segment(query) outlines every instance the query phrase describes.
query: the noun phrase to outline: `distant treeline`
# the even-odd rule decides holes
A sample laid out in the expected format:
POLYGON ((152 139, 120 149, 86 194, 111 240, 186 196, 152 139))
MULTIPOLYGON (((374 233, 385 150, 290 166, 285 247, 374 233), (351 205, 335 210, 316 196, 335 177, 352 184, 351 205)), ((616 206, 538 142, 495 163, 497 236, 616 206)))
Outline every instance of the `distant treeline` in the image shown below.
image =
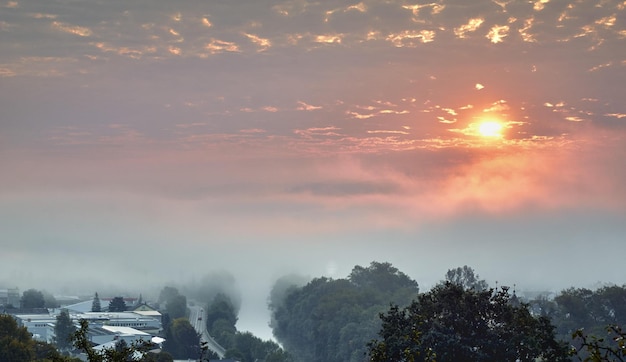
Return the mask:
MULTIPOLYGON (((589 342, 596 336, 607 336, 607 326, 617 326, 613 333, 626 324, 626 286, 606 286, 595 290, 572 288, 564 290, 552 298, 544 294, 532 299, 522 299, 506 286, 493 289, 467 266, 449 270, 442 281, 430 291, 419 293, 418 283, 388 263, 372 262, 369 267, 356 266, 345 279, 316 278, 308 281, 292 276, 279 279, 271 292, 269 306, 272 313, 271 327, 277 340, 296 361, 309 362, 325 361, 338 362, 427 360, 450 361, 535 360, 577 360, 589 357, 589 342), (412 355, 390 357, 393 348, 412 355)), ((604 348, 618 350, 620 346, 601 343, 594 345, 598 353, 604 348)))

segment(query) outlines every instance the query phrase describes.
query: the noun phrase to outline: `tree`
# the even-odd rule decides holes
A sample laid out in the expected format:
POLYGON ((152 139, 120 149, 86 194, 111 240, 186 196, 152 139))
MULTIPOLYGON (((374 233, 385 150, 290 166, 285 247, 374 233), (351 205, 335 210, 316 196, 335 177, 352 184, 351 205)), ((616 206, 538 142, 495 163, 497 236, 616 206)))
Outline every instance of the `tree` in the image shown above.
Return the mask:
POLYGON ((151 353, 147 354, 143 357, 141 362, 173 362, 174 360, 172 355, 167 352, 163 351, 162 351, 158 353, 151 353))
POLYGON ((66 362, 81 361, 78 359, 72 359, 68 357, 63 357, 54 345, 45 342, 39 341, 34 341, 34 352, 36 361, 46 362, 50 361, 55 362, 61 362, 68 361, 66 362))
POLYGON ((78 360, 61 356, 55 347, 45 342, 34 341, 31 335, 25 327, 18 327, 17 323, 14 318, 9 315, 0 314, 0 361, 23 362, 81 362, 78 360))
POLYGON ((42 293, 44 297, 44 307, 47 308, 55 308, 59 307, 59 304, 55 297, 51 294, 47 292, 43 291, 42 292, 42 293))
POLYGON ((60 313, 56 318, 56 323, 54 328, 55 334, 55 343, 58 349, 62 351, 68 351, 72 346, 71 337, 76 330, 76 328, 72 322, 69 313, 67 309, 62 309, 60 313))
POLYGON ((110 312, 122 312, 126 311, 127 307, 123 297, 115 297, 110 301, 109 305, 108 310, 110 312))
POLYGON ((614 325, 606 326, 607 334, 614 343, 607 343, 604 338, 599 338, 594 336, 590 336, 584 333, 582 329, 577 330, 572 337, 579 346, 572 349, 571 354, 576 356, 579 361, 587 362, 618 361, 622 362, 626 361, 626 333, 620 326, 614 325))
POLYGON ((414 289, 416 294, 418 291, 418 284, 404 273, 400 271, 387 262, 382 263, 373 261, 368 268, 356 265, 353 269, 348 277, 349 281, 359 288, 373 288, 382 292, 392 292, 405 288, 414 289))
POLYGON ((179 318, 174 320, 173 320, 166 333, 166 340, 164 344, 164 349, 176 359, 187 359, 189 358, 196 359, 200 357, 202 351, 200 343, 200 337, 187 318, 179 318))
POLYGON ((455 283, 446 282, 435 287, 427 293, 420 295, 411 305, 403 310, 393 305, 386 314, 381 314, 382 327, 379 333, 381 340, 374 340, 369 345, 369 354, 372 362, 389 361, 478 361, 533 361, 539 358, 551 361, 569 361, 567 345, 556 340, 553 327, 548 319, 544 317, 535 318, 530 313, 526 304, 515 306, 510 303, 511 297, 506 290, 496 291, 492 290, 482 291, 467 289, 455 283))
POLYGON ((206 325, 210 333, 221 334, 225 329, 236 331, 235 326, 238 318, 237 315, 236 310, 229 297, 220 293, 214 297, 212 303, 208 305, 207 310, 206 325), (216 322, 219 322, 220 329, 216 328, 216 322))
POLYGON ((26 309, 41 308, 45 308, 45 300, 44 296, 42 292, 34 289, 29 289, 24 291, 21 300, 21 308, 26 309))
POLYGON ((315 278, 303 287, 294 287, 286 289, 286 295, 280 303, 271 303, 273 318, 272 328, 275 337, 286 350, 301 361, 354 362, 361 362, 367 351, 366 343, 374 338, 381 325, 377 316, 388 308, 391 302, 404 306, 410 303, 418 294, 418 284, 390 264, 373 262, 369 267, 355 266, 347 279, 315 278))
POLYGON ((34 344, 28 331, 25 327, 18 327, 17 322, 10 315, 0 315, 0 361, 22 361, 26 362, 34 359, 34 344))
POLYGON ((289 361, 290 357, 282 349, 279 345, 272 341, 264 341, 249 332, 237 332, 234 336, 232 345, 230 347, 226 352, 225 357, 238 359, 245 362, 248 361, 266 361, 270 360, 277 361, 289 361))
POLYGON ((474 289, 478 291, 482 291, 487 289, 488 285, 485 280, 479 279, 479 275, 474 272, 473 268, 466 265, 455 269, 449 269, 446 274, 445 280, 448 282, 459 285, 466 289, 474 289))
POLYGON ((175 319, 185 317, 187 314, 187 298, 183 295, 176 295, 170 297, 167 301, 166 307, 166 311, 169 315, 171 319, 175 319))
POLYGON ((179 295, 179 292, 177 288, 169 286, 165 286, 161 291, 159 295, 158 302, 159 304, 163 303, 167 303, 169 300, 178 295, 179 295))
POLYGON ((92 304, 91 311, 94 312, 101 312, 101 303, 97 292, 96 291, 92 304))

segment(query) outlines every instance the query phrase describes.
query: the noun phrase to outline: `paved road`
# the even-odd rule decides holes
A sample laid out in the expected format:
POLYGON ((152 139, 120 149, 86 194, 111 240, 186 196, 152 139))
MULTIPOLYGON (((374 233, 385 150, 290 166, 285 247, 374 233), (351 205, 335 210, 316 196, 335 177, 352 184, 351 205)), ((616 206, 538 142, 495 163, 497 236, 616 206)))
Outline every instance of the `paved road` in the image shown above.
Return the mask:
POLYGON ((209 334, 207 330, 205 321, 206 317, 206 313, 202 307, 195 305, 193 306, 189 306, 190 313, 189 318, 190 323, 201 336, 201 342, 206 342, 209 349, 217 354, 221 358, 223 358, 225 353, 225 349, 214 340, 209 334))

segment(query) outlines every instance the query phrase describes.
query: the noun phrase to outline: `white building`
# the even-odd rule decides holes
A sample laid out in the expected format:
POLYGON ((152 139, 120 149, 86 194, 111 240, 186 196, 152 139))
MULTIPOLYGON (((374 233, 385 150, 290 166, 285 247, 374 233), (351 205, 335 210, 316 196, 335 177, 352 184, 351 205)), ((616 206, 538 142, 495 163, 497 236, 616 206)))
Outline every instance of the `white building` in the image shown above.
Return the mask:
MULTIPOLYGON (((80 319, 86 319, 89 323, 89 337, 95 344, 103 344, 99 342, 107 339, 112 340, 117 335, 125 334, 125 339, 141 338, 148 340, 162 332, 161 316, 147 316, 133 312, 102 312, 74 313, 70 312, 70 318, 78 328, 80 319)), ((19 314, 14 316, 19 326, 26 327, 36 340, 44 341, 50 343, 54 340, 54 328, 57 316, 60 312, 60 309, 50 314, 19 314)))

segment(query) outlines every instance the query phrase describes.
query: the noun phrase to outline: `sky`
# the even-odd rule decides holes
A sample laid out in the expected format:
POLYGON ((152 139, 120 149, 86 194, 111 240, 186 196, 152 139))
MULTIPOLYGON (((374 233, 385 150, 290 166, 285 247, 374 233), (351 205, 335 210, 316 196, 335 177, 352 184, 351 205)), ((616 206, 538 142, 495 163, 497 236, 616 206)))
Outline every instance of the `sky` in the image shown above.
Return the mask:
POLYGON ((275 279, 288 273, 344 278, 354 266, 387 261, 409 275, 425 290, 440 281, 448 269, 469 264, 490 283, 497 281, 530 290, 589 286, 599 282, 625 283, 626 217, 626 1, 608 0, 517 1, 415 0, 338 1, 280 0, 132 0, 0 0, 0 287, 60 289, 68 293, 122 285, 133 293, 145 286, 181 282, 223 269, 233 273, 243 298, 238 328, 269 338, 267 296, 275 279))

